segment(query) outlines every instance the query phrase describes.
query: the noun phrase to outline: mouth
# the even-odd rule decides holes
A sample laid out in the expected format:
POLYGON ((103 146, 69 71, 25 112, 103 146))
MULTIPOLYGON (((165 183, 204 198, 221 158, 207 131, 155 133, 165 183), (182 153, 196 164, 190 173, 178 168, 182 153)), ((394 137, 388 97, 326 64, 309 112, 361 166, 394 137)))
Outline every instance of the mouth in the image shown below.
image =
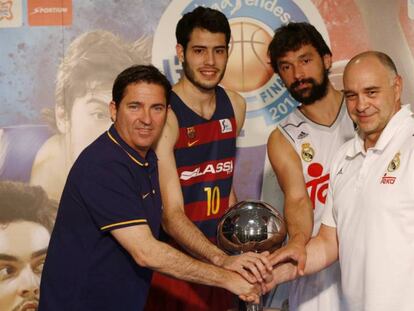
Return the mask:
POLYGON ((18 310, 23 311, 36 311, 38 308, 38 302, 33 300, 32 301, 28 301, 22 304, 21 308, 18 310))
POLYGON ((199 71, 204 77, 211 78, 216 76, 218 72, 218 70, 209 68, 207 69, 200 69, 199 71))
POLYGON ((152 132, 152 128, 137 128, 136 131, 137 131, 139 135, 143 135, 146 136, 151 134, 152 132))

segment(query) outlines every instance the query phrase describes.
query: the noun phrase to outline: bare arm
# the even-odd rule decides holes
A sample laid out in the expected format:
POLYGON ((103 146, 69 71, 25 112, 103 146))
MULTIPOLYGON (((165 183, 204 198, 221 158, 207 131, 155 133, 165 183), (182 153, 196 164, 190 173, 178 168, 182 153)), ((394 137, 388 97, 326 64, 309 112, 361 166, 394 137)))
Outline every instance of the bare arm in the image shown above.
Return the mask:
POLYGON ((178 123, 173 111, 169 110, 166 124, 160 139, 155 149, 159 160, 158 164, 159 170, 160 185, 163 204, 163 215, 162 220, 165 231, 194 256, 212 263, 238 272, 251 282, 261 279, 261 275, 265 276, 271 270, 271 266, 266 254, 245 253, 236 265, 234 264, 235 258, 228 256, 221 250, 207 239, 204 235, 185 214, 184 209, 184 202, 176 166, 173 149, 178 137, 178 123), (243 268, 247 268, 254 274, 254 278, 243 268))
MULTIPOLYGON (((333 263, 338 259, 338 243, 336 231, 336 228, 327 226, 322 224, 317 236, 316 236, 310 240, 306 247, 307 257, 304 273, 306 275, 312 274, 320 271, 331 265, 333 263)), ((273 278, 271 282, 266 285, 266 291, 271 290, 275 285, 292 280, 300 276, 298 269, 297 263, 292 261, 289 253, 284 249, 279 249, 273 255, 273 262, 275 265, 273 272, 273 278)))
POLYGON ((159 241, 154 238, 148 225, 140 225, 138 226, 132 226, 114 230, 110 232, 115 238, 128 252, 134 259, 138 265, 187 281, 212 286, 216 286, 224 288, 240 296, 247 297, 247 300, 254 300, 259 291, 258 287, 249 283, 236 273, 198 261, 159 241))
POLYGON ((284 210, 284 214, 289 236, 288 244, 284 247, 290 255, 290 258, 298 262, 299 273, 303 273, 304 266, 306 261, 306 253, 305 246, 311 237, 313 225, 313 211, 311 202, 308 195, 303 175, 301 160, 291 144, 290 144, 277 127, 271 134, 267 144, 269 159, 285 197, 284 210))

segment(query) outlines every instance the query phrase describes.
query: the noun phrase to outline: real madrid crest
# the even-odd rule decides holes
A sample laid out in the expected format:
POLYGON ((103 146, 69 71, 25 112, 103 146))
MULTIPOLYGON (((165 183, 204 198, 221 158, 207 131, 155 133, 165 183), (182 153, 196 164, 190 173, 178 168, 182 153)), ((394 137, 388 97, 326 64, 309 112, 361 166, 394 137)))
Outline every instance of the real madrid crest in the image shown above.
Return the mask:
POLYGON ((400 152, 397 152, 394 157, 389 164, 387 170, 388 172, 392 172, 398 169, 400 165, 400 152))
POLYGON ((305 143, 303 144, 302 145, 302 150, 301 155, 303 160, 307 162, 311 162, 313 160, 314 156, 315 153, 313 148, 311 147, 309 143, 305 143))
POLYGON ((194 139, 196 136, 196 132, 194 127, 188 127, 187 130, 187 137, 190 139, 194 139))

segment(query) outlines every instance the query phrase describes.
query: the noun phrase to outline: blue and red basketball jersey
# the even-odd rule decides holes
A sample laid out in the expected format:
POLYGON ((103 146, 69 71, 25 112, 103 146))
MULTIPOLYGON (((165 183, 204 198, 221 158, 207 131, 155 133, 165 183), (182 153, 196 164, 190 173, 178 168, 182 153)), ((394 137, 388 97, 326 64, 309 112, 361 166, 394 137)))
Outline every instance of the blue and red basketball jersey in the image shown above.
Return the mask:
MULTIPOLYGON (((232 183, 236 145, 237 128, 232 105, 224 89, 216 87, 216 109, 211 119, 207 120, 201 117, 185 105, 174 92, 171 97, 171 106, 178 120, 179 126, 179 137, 175 147, 175 158, 183 194, 186 214, 209 239, 215 242, 216 231, 219 219, 227 209, 232 183)), ((145 311, 159 311, 163 310, 176 311, 225 311, 235 306, 235 296, 224 289, 189 283, 169 277, 159 273, 154 273, 145 311)))
POLYGON ((218 220, 227 210, 232 183, 236 146, 237 127, 231 102, 222 88, 216 87, 216 109, 210 120, 206 120, 187 107, 174 92, 171 98, 171 106, 178 120, 179 126, 179 137, 175 147, 175 156, 177 168, 183 194, 186 214, 210 240, 215 240, 216 231, 218 220))

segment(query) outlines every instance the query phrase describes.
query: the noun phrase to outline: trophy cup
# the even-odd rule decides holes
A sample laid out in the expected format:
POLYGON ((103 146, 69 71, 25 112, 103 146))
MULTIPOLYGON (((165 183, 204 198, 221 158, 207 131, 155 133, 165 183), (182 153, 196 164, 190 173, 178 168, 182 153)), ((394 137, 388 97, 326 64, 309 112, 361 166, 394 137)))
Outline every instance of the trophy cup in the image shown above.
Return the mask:
MULTIPOLYGON (((251 251, 255 252, 272 251, 280 248, 286 236, 286 229, 283 218, 277 210, 265 202, 249 200, 247 201, 242 201, 229 208, 227 212, 223 215, 218 224, 217 237, 218 246, 229 254, 233 255, 251 251)), ((238 311, 263 311, 262 299, 261 298, 259 304, 239 302, 238 311)))

